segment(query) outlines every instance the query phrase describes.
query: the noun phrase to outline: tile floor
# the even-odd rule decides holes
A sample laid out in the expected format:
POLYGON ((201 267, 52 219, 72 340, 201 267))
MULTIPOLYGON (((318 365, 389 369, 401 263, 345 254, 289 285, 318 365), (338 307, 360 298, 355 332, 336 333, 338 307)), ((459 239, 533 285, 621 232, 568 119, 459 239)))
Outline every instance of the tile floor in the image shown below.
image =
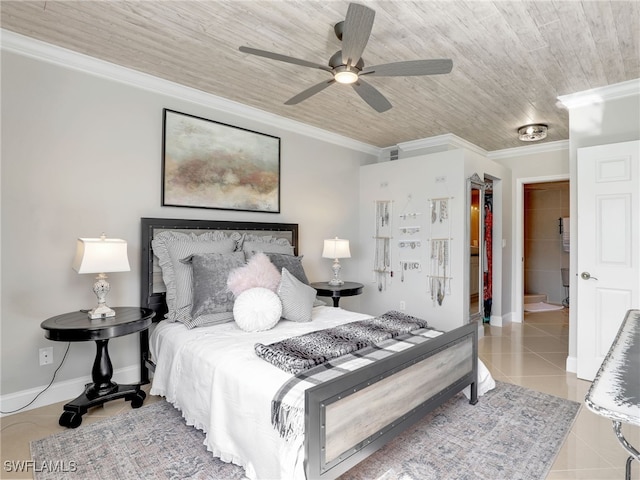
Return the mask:
MULTIPOLYGON (((525 322, 500 328, 485 325, 485 335, 479 342, 480 356, 497 380, 508 382, 576 401, 582 402, 590 384, 564 371, 568 345, 568 310, 555 312, 525 314, 525 322)), ((611 427, 611 422, 590 412, 587 408, 583 407, 547 478, 551 480, 568 480, 572 479, 593 480, 624 478, 624 465, 626 454, 617 441, 611 427)), ((6 472, 6 461, 30 460, 29 442, 63 430, 57 423, 63 404, 59 403, 5 417, 0 420, 2 468, 0 474, 1 479, 32 478, 30 473, 6 472)), ((108 403, 103 407, 93 409, 84 417, 83 425, 98 421, 129 409, 129 404, 121 400, 108 403)), ((640 445, 640 428, 626 428, 622 430, 634 446, 640 445)), ((632 466, 633 480, 640 480, 640 465, 636 462, 632 466)), ((145 404, 158 400, 158 397, 147 397, 145 404)))

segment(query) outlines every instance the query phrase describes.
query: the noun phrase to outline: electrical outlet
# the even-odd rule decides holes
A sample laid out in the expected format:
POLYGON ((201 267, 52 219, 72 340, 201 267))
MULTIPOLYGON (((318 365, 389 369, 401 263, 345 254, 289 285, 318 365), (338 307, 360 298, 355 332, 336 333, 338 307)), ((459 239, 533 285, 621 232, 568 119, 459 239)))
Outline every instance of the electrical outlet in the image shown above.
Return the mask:
POLYGON ((400 311, 404 311, 406 309, 406 305, 405 301, 400 301, 399 307, 400 311))
POLYGON ((51 364, 53 363, 53 348, 51 347, 47 347, 45 348, 40 348, 39 351, 39 362, 40 366, 51 364))
POLYGON ((435 182, 438 183, 446 183, 446 176, 438 176, 435 178, 435 182))

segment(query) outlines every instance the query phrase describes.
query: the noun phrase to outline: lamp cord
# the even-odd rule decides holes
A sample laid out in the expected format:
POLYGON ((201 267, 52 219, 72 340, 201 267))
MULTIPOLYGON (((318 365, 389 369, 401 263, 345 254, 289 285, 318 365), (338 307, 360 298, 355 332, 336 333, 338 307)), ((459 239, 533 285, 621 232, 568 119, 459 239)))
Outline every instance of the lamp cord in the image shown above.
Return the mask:
POLYGON ((54 372, 51 380, 48 385, 33 398, 30 402, 23 406, 17 409, 9 411, 0 411, 1 414, 10 414, 18 412, 24 409, 34 403, 38 398, 42 394, 49 389, 55 380, 57 374, 60 369, 63 365, 68 353, 70 348, 71 342, 69 342, 61 362, 54 372))

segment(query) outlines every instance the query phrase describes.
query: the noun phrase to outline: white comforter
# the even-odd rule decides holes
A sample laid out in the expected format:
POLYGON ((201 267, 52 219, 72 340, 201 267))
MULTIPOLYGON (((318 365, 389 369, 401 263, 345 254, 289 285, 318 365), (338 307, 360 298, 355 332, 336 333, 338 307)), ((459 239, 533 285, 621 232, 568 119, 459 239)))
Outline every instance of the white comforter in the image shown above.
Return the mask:
POLYGON ((150 344, 152 357, 157 363, 150 394, 163 396, 183 413, 186 423, 206 432, 205 444, 215 457, 244 467, 246 476, 252 479, 304 479, 304 455, 302 438, 295 442, 288 442, 281 438, 271 424, 271 401, 279 388, 291 375, 258 358, 254 351, 254 343, 261 342, 267 344, 305 333, 371 317, 337 308, 320 306, 313 309, 312 323, 297 323, 284 320, 268 331, 251 333, 240 330, 234 322, 211 327, 200 327, 189 330, 180 323, 160 322, 151 335, 150 344))

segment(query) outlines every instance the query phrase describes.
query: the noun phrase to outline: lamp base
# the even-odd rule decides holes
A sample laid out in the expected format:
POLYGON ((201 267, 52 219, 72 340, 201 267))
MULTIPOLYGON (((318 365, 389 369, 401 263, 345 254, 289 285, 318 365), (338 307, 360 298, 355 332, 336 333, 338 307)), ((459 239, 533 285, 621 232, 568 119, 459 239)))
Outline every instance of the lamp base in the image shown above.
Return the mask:
POLYGON ((96 319, 116 316, 115 311, 106 305, 106 297, 110 289, 110 285, 107 279, 107 275, 101 272, 96 278, 96 282, 94 283, 93 290, 98 299, 98 305, 87 313, 90 319, 96 319))
POLYGON ((97 306, 93 309, 88 312, 88 317, 91 319, 98 319, 108 317, 112 317, 116 315, 115 311, 113 310, 105 304, 97 306))
POLYGON ((332 286, 336 286, 343 285, 344 281, 339 278, 339 274, 341 269, 341 266, 338 259, 336 258, 333 263, 332 268, 334 274, 332 279, 329 280, 328 284, 332 286))

